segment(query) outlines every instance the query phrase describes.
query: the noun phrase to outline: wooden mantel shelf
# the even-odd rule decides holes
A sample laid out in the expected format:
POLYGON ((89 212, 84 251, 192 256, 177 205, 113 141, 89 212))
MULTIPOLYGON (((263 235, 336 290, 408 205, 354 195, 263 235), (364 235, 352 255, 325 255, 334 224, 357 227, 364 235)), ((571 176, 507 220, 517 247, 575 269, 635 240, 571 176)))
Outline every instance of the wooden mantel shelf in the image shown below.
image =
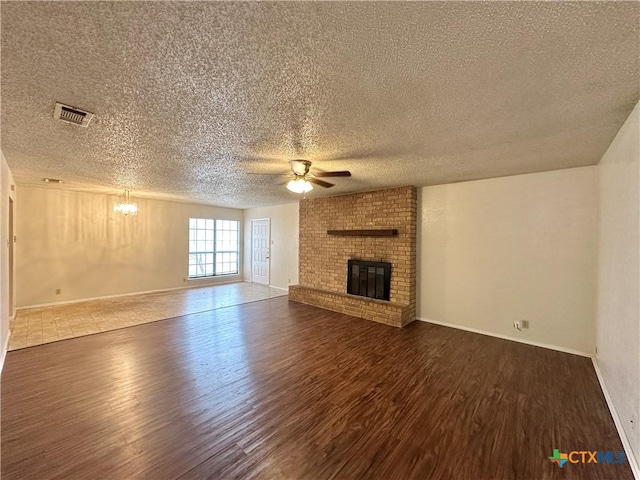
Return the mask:
POLYGON ((387 236, 397 236, 399 230, 395 229, 376 229, 372 230, 327 230, 327 235, 344 236, 374 236, 378 237, 387 236))

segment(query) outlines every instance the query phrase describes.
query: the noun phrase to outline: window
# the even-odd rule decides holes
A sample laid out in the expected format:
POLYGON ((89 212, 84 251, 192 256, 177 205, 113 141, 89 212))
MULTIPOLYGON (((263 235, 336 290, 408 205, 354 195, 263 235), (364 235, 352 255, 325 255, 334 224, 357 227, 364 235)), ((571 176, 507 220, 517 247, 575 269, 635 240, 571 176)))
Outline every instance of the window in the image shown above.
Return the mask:
POLYGON ((189 278, 195 278, 231 274, 237 274, 239 270, 238 262, 239 256, 239 221, 190 218, 189 223, 189 278))

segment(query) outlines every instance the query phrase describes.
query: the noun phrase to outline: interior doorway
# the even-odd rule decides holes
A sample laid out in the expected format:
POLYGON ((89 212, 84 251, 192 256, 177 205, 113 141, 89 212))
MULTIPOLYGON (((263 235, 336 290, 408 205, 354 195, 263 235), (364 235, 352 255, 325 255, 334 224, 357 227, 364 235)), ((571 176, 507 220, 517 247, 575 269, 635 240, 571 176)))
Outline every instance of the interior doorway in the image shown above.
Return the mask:
POLYGON ((251 220, 252 244, 252 250, 251 281, 257 283, 269 285, 270 279, 270 219, 268 218, 251 220))
POLYGON ((14 246, 15 242, 14 225, 14 202, 12 198, 9 198, 9 246, 9 270, 8 274, 9 298, 9 316, 13 316, 14 312, 14 246))

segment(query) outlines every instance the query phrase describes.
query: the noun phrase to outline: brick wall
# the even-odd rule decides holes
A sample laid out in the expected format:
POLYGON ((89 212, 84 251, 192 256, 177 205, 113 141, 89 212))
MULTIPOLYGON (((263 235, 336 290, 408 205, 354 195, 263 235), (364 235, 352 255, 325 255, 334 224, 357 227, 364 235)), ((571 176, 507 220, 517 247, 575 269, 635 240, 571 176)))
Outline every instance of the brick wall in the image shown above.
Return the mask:
POLYGON ((417 218, 417 191, 415 187, 403 187, 392 189, 300 201, 299 243, 299 286, 290 286, 290 299, 396 326, 402 326, 414 320, 416 315, 416 240, 417 218), (352 258, 363 260, 388 262, 392 264, 390 303, 346 294, 347 261, 352 258), (398 235, 393 237, 348 237, 327 235, 327 230, 354 230, 358 229, 398 229, 398 235))

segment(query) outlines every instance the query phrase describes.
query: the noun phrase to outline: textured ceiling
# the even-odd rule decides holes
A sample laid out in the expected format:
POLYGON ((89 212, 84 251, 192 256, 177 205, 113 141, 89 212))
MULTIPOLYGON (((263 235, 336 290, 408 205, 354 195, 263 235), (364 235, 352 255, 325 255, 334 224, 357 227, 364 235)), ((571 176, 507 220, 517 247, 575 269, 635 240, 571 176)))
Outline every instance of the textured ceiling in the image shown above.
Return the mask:
POLYGON ((239 208, 296 201, 299 197, 279 185, 285 178, 254 174, 287 172, 289 158, 306 158, 319 170, 351 170, 353 178, 337 178, 333 189, 314 188, 309 197, 411 184, 420 186, 596 164, 639 98, 639 4, 635 2, 548 2, 312 3, 2 2, 1 7, 1 147, 19 184, 39 182, 42 177, 64 178, 66 187, 89 189, 130 189, 137 195, 159 195, 239 208), (87 129, 52 120, 56 100, 97 114, 87 129))

